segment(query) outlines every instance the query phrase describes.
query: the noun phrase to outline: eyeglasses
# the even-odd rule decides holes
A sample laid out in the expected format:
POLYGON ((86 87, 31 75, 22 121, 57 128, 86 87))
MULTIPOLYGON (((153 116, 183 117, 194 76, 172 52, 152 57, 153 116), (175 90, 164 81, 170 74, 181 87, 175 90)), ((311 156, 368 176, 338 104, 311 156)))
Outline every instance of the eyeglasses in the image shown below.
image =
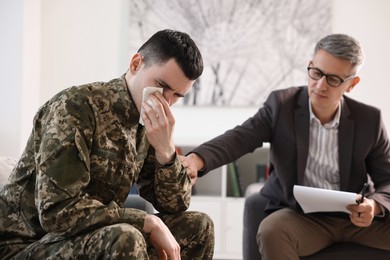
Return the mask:
POLYGON ((348 80, 356 76, 354 75, 350 76, 345 79, 343 79, 336 75, 327 74, 323 73, 320 69, 312 67, 309 66, 307 69, 308 70, 308 74, 310 78, 317 81, 321 79, 324 75, 326 77, 326 81, 330 87, 338 87, 343 83, 348 80))

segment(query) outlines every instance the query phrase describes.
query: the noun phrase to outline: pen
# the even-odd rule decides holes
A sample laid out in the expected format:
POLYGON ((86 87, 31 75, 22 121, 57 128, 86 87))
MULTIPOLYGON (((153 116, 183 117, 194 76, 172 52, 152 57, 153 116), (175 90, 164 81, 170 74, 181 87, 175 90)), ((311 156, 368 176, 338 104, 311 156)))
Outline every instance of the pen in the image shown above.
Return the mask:
POLYGON ((366 190, 368 186, 368 184, 366 183, 364 183, 363 187, 360 193, 361 197, 359 201, 356 202, 359 204, 363 203, 364 199, 364 197, 366 190))

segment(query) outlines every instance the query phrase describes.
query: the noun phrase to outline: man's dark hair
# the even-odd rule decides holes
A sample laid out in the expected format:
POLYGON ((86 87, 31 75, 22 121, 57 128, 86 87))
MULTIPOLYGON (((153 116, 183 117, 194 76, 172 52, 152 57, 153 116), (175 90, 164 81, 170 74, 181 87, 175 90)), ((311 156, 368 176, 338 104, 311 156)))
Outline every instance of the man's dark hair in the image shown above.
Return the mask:
POLYGON ((173 58, 189 80, 196 80, 203 72, 203 60, 200 51, 195 43, 187 33, 167 29, 165 30, 159 31, 143 44, 138 51, 144 58, 145 66, 149 66, 155 64, 162 64, 173 58))

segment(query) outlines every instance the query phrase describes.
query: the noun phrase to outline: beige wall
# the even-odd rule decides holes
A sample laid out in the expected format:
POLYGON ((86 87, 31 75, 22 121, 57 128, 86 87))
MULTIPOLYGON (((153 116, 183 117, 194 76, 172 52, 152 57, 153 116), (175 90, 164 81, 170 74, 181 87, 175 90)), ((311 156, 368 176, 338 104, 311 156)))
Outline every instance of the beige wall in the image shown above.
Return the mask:
POLYGON ((16 156, 19 152, 20 123, 21 111, 20 105, 21 101, 21 96, 22 64, 21 44, 22 40, 22 7, 23 5, 21 0, 0 0, 0 87, 0 155, 6 154, 16 156))
POLYGON ((333 29, 336 34, 342 32, 350 34, 358 39, 365 48, 366 60, 365 64, 360 73, 361 81, 349 95, 361 101, 375 106, 381 108, 386 127, 390 132, 390 86, 387 82, 386 77, 390 73, 388 63, 390 60, 390 29, 388 25, 390 24, 390 18, 389 14, 390 8, 390 1, 386 0, 334 0, 334 10, 333 29))
MULTIPOLYGON (((32 118, 37 108, 45 101, 60 90, 69 86, 99 80, 107 80, 126 72, 129 55, 135 50, 127 50, 127 44, 130 33, 127 29, 128 21, 126 0, 24 0, 23 60, 22 99, 20 106, 21 114, 14 114, 21 120, 22 132, 0 137, 1 145, 6 140, 14 140, 23 148, 32 124, 32 118)), ((333 0, 333 31, 350 34, 360 40, 365 48, 367 57, 366 63, 361 73, 362 81, 350 95, 355 98, 381 108, 386 125, 390 130, 390 104, 387 100, 389 87, 384 80, 387 73, 387 60, 390 60, 390 31, 387 26, 390 22, 390 18, 386 13, 390 8, 390 0, 333 0)), ((174 107, 177 122, 175 136, 177 144, 197 144, 207 140, 241 122, 255 112, 258 108, 246 108, 174 107)), ((7 147, 2 147, 1 153, 7 152, 7 147)), ((11 122, 7 121, 0 124, 8 124, 11 122)))

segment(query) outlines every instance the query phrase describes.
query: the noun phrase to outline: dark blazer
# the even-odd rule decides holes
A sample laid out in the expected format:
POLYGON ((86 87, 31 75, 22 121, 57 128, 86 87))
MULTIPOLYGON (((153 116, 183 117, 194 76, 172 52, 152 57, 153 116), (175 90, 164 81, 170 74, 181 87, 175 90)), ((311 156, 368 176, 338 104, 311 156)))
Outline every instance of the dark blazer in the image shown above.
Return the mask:
MULTIPOLYGON (((293 188, 295 184, 302 185, 307 161, 309 144, 309 122, 310 118, 309 105, 309 99, 307 87, 294 87, 272 92, 264 104, 253 117, 247 119, 244 123, 201 145, 192 151, 204 159, 206 166, 205 170, 199 173, 199 177, 211 170, 237 159, 247 153, 252 152, 266 142, 270 142, 270 176, 261 193, 270 200, 266 211, 272 211, 284 207, 299 208, 293 196, 293 188)), ((341 114, 338 134, 339 144, 339 156, 340 190, 358 193, 369 176, 375 186, 375 192, 372 186, 366 197, 374 199, 390 211, 390 146, 388 137, 381 118, 380 110, 344 96, 341 101, 341 114)))

